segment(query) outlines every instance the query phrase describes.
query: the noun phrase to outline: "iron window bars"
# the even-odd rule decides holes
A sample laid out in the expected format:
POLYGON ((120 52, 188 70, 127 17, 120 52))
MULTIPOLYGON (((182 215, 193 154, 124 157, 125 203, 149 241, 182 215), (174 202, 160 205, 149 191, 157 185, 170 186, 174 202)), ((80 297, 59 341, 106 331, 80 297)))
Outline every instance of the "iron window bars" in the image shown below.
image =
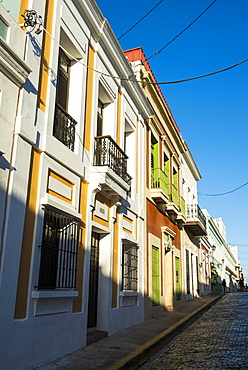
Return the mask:
POLYGON ((122 247, 122 290, 125 291, 137 291, 138 289, 138 246, 134 244, 127 242, 123 242, 122 247))
POLYGON ((76 284, 77 258, 78 248, 79 220, 60 211, 45 207, 44 210, 44 215, 43 236, 41 248, 41 255, 39 276, 38 289, 75 288, 76 284))
POLYGON ((57 104, 56 103, 55 108, 54 124, 53 129, 53 136, 54 136, 66 146, 71 150, 74 151, 75 135, 75 127, 77 123, 72 117, 57 104))
POLYGON ((131 176, 127 172, 127 160, 128 158, 124 151, 120 148, 114 140, 109 136, 101 136, 95 137, 94 163, 94 166, 108 166, 118 175, 126 182, 129 184, 131 180, 131 176))

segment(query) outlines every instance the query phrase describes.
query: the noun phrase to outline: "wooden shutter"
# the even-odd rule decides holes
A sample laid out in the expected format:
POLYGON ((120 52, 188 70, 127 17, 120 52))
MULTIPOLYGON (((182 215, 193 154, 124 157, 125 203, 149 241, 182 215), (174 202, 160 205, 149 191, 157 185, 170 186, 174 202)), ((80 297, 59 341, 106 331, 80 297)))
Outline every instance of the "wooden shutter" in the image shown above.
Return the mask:
POLYGON ((159 305, 160 301, 160 293, 159 274, 159 249, 153 246, 152 247, 152 301, 153 305, 159 305))
POLYGON ((98 107, 97 124, 97 136, 102 136, 102 134, 103 128, 102 130, 103 122, 103 112, 104 106, 102 102, 100 101, 102 100, 98 100, 98 107))
POLYGON ((56 101, 59 106, 64 110, 67 112, 68 107, 69 89, 69 84, 70 64, 70 60, 62 50, 60 50, 59 57, 58 77, 57 82, 57 88, 56 101))

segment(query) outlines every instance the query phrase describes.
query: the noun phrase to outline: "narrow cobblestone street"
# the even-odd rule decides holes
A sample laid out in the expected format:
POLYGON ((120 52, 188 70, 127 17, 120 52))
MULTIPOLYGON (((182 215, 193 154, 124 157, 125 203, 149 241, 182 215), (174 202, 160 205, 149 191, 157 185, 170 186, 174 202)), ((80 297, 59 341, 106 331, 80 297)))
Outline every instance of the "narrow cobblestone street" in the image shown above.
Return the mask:
POLYGON ((148 360, 140 369, 149 370, 167 369, 171 370, 176 369, 218 369, 222 370, 229 369, 248 369, 248 293, 231 293, 225 295, 218 303, 187 329, 176 337, 167 345, 155 355, 148 360))

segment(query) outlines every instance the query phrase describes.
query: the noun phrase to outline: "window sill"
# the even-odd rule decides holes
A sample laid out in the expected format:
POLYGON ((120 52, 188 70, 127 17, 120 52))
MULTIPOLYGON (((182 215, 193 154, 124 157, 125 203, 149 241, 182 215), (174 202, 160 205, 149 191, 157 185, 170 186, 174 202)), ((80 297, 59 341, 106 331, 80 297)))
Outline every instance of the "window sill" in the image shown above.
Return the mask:
POLYGON ((32 291, 32 296, 34 307, 34 316, 40 316, 47 315, 64 313, 71 312, 72 308, 73 299, 78 296, 78 292, 70 290, 64 291, 66 290, 42 290, 38 291, 32 291))
POLYGON ((120 291, 120 296, 123 297, 133 297, 133 296, 137 297, 139 293, 135 291, 120 291))
POLYGON ((133 307, 138 305, 139 293, 136 291, 120 291, 119 295, 120 297, 120 307, 133 307))
POLYGON ((40 290, 38 291, 33 291, 32 294, 32 298, 38 299, 47 298, 71 298, 79 296, 77 291, 67 290, 40 290))

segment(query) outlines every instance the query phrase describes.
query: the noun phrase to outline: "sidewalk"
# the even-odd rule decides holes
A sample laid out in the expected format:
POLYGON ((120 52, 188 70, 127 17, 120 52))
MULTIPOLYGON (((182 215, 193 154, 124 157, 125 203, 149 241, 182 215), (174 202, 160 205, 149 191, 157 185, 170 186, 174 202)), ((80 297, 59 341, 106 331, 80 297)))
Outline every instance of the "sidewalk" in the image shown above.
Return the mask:
POLYGON ((46 365, 42 366, 36 369, 43 370, 51 370, 55 369, 64 370, 68 369, 79 370, 97 369, 106 370, 129 369, 127 370, 135 369, 144 362, 149 357, 161 348, 213 305, 223 296, 224 293, 212 292, 208 295, 183 303, 180 307, 175 310, 165 312, 158 317, 152 319, 124 330, 111 336, 107 337, 84 348, 46 365))

